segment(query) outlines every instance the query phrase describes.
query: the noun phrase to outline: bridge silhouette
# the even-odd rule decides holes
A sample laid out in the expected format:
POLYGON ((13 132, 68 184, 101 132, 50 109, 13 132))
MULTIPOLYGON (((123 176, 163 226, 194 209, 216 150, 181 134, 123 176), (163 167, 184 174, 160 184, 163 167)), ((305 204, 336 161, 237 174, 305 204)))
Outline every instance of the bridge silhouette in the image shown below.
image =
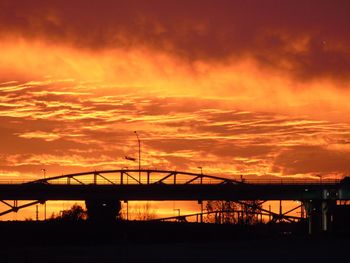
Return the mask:
MULTIPOLYGON (((309 233, 319 230, 328 231, 332 220, 334 208, 340 200, 350 200, 350 190, 347 184, 343 184, 334 180, 324 180, 320 182, 313 180, 261 180, 257 181, 237 180, 229 178, 187 172, 160 170, 111 170, 95 171, 62 175, 21 183, 0 183, 0 201, 10 208, 0 213, 1 216, 12 212, 16 212, 23 208, 50 200, 81 200, 92 203, 95 208, 97 203, 101 206, 110 205, 108 201, 134 201, 151 200, 155 201, 170 200, 191 200, 200 202, 212 200, 220 200, 240 202, 249 201, 296 200, 300 201, 305 208, 309 224, 309 233), (18 200, 31 202, 18 206, 18 200), (13 204, 8 200, 13 200, 13 204)), ((290 218, 287 214, 277 214, 260 208, 260 214, 269 213, 275 217, 290 218)))

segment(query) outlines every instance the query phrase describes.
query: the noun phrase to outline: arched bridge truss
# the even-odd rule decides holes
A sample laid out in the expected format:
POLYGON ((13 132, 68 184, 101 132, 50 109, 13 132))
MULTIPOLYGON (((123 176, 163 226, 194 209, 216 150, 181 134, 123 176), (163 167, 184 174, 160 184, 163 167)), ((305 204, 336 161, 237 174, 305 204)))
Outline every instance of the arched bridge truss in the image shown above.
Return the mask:
MULTIPOLYGON (((28 185, 34 184, 71 185, 124 185, 167 184, 224 184, 228 183, 237 184, 243 183, 233 179, 201 174, 185 172, 164 170, 148 170, 126 169, 120 169, 118 170, 102 170, 68 174, 40 179, 26 182, 21 184, 28 185)), ((38 204, 43 204, 49 200, 44 199, 42 200, 34 200, 21 205, 19 205, 18 200, 0 200, 8 208, 0 213, 1 216, 14 212, 16 213, 20 210, 38 204)))
MULTIPOLYGON (((108 185, 115 186, 136 186, 140 188, 167 185, 173 186, 186 187, 186 185, 211 186, 216 186, 220 187, 231 186, 247 185, 247 182, 232 179, 204 174, 164 170, 148 170, 126 169, 120 169, 118 170, 106 170, 67 174, 63 175, 39 179, 39 180, 30 181, 17 185, 21 190, 23 186, 34 187, 38 187, 37 189, 45 189, 39 187, 53 186, 102 186, 108 185)), ((51 199, 43 195, 39 200, 28 200, 26 204, 19 205, 18 201, 23 199, 18 198, 6 199, 0 196, 0 202, 10 208, 0 213, 0 217, 12 212, 18 212, 19 210, 33 205, 42 204, 51 199)), ((258 213, 270 215, 273 220, 278 221, 286 220, 290 221, 298 218, 288 216, 288 213, 301 207, 299 206, 285 213, 276 213, 260 208, 258 213)), ((6 190, 6 185, 2 185, 6 190)), ((241 202, 236 200, 234 202, 241 202)))
POLYGON ((90 184, 111 184, 115 185, 134 184, 207 184, 222 184, 226 183, 241 184, 242 182, 237 180, 203 174, 185 172, 164 170, 132 170, 123 169, 119 170, 104 170, 69 174, 41 179, 28 182, 28 184, 34 183, 65 184, 83 184, 81 185, 90 184))

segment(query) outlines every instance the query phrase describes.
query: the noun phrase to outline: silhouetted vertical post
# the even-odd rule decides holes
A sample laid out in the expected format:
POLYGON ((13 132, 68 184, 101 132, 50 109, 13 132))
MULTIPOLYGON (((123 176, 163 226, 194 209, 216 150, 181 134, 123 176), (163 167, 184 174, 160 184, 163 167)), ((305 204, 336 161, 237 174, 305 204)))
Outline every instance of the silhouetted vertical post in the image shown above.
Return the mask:
POLYGON ((301 218, 304 218, 304 205, 301 201, 301 213, 300 211, 301 215, 301 218))
POLYGON ((282 216, 282 200, 280 200, 279 205, 279 218, 281 222, 282 216))
MULTIPOLYGON (((46 222, 46 200, 44 203, 44 219, 46 222)), ((44 178, 45 181, 46 178, 46 169, 42 169, 44 178)))
POLYGON ((134 131, 135 135, 136 134, 138 142, 138 155, 139 159, 138 157, 139 165, 138 165, 139 167, 139 183, 141 183, 141 144, 137 131, 134 131))
POLYGON ((40 220, 39 219, 38 213, 39 215, 38 206, 38 205, 36 205, 36 221, 40 220))
POLYGON ((200 220, 202 224, 203 222, 203 200, 201 203, 201 215, 200 220))
MULTIPOLYGON (((203 223, 203 200, 200 200, 201 210, 200 219, 200 223, 203 223)), ((201 166, 197 167, 199 168, 201 172, 200 183, 201 185, 203 182, 203 168, 201 166)))

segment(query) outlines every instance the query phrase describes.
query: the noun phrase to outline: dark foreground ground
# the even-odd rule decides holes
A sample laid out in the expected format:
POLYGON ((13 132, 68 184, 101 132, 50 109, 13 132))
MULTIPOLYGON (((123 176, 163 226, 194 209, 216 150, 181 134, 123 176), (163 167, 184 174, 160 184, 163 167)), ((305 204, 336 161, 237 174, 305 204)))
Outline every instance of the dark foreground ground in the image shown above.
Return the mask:
POLYGON ((339 260, 348 261, 350 252, 350 235, 323 235, 309 236, 304 233, 306 225, 264 225, 252 227, 242 226, 184 223, 170 223, 122 222, 110 224, 94 224, 87 222, 74 223, 60 222, 0 222, 0 262, 95 262, 237 262, 335 262, 339 260))

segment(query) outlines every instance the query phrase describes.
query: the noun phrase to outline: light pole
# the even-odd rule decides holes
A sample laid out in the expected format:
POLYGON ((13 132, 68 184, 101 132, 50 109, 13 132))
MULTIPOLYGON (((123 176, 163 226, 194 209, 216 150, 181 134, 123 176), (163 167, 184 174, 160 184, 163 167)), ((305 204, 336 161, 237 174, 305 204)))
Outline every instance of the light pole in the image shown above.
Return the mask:
MULTIPOLYGON (((200 221, 202 224, 203 222, 203 200, 199 200, 201 201, 199 202, 201 206, 200 221)), ((201 175, 202 175, 200 179, 200 183, 202 184, 203 180, 203 168, 201 166, 197 167, 201 170, 201 175)))
MULTIPOLYGON (((125 200, 124 203, 126 203, 126 219, 128 222, 129 218, 129 213, 128 204, 129 200, 125 200)), ((128 169, 128 167, 122 167, 122 170, 126 169, 127 171, 128 169)), ((129 176, 127 173, 127 183, 128 185, 128 180, 129 176)))
POLYGON ((39 212, 38 205, 36 205, 36 221, 40 220, 39 219, 39 215, 38 217, 39 212))
MULTIPOLYGON (((46 222, 46 202, 45 200, 44 207, 44 219, 46 222)), ((44 168, 40 170, 44 171, 43 172, 44 179, 46 179, 46 169, 44 168)))
POLYGON ((138 142, 138 151, 139 157, 138 155, 139 159, 138 157, 139 161, 139 183, 141 183, 141 144, 137 131, 134 131, 135 135, 136 134, 138 142))

